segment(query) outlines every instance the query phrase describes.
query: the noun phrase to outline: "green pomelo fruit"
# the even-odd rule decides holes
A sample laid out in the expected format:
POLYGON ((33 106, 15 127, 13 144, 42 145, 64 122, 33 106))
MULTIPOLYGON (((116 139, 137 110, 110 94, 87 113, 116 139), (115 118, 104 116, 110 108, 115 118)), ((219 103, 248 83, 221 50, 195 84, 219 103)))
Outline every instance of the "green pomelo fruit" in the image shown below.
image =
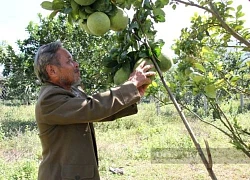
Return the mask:
POLYGON ((197 72, 193 72, 189 74, 191 75, 190 76, 193 81, 197 83, 198 83, 203 79, 203 75, 197 72))
POLYGON ((129 79, 130 73, 131 72, 127 69, 123 67, 121 67, 115 74, 113 79, 115 84, 118 85, 122 84, 129 79))
POLYGON ((105 34, 105 33, 109 31, 110 27, 110 20, 108 16, 105 13, 101 12, 94 12, 88 17, 87 22, 88 29, 89 29, 91 33, 97 36, 101 36, 105 34))
POLYGON ((165 54, 163 53, 161 53, 159 57, 158 56, 159 61, 158 65, 162 72, 166 72, 167 71, 172 67, 173 63, 172 59, 165 54))
MULTIPOLYGON (((133 69, 135 70, 143 61, 146 61, 145 65, 153 65, 153 63, 150 58, 140 58, 135 64, 133 69)), ((152 68, 148 71, 152 71, 156 72, 156 71, 155 67, 152 68)))
POLYGON ((124 30, 127 26, 129 19, 127 13, 125 11, 118 7, 117 10, 116 14, 114 16, 110 16, 110 23, 111 21, 110 29, 114 31, 120 31, 124 30))
POLYGON ((97 0, 75 0, 76 3, 83 6, 87 6, 92 4, 97 0))
POLYGON ((91 32, 88 28, 87 23, 84 23, 82 19, 79 20, 79 25, 81 29, 85 31, 89 34, 93 35, 93 33, 91 33, 91 32))

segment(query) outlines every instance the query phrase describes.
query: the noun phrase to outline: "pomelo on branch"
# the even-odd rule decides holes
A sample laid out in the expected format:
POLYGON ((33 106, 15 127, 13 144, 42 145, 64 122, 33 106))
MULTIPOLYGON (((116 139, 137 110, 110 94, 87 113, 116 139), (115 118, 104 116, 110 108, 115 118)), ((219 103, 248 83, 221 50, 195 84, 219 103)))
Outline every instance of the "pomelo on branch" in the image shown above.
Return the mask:
POLYGON ((124 30, 127 26, 129 19, 127 13, 122 9, 118 7, 117 6, 117 11, 115 15, 108 17, 110 18, 111 26, 110 24, 110 29, 114 31, 120 31, 124 30))
POLYGON ((160 68, 162 72, 166 72, 167 71, 172 67, 173 63, 172 59, 164 53, 161 53, 158 58, 159 60, 159 64, 158 62, 159 68, 160 68))
POLYGON ((87 20, 87 24, 88 28, 92 34, 99 36, 101 36, 105 34, 105 33, 109 31, 110 27, 110 20, 108 16, 105 13, 101 12, 94 12, 89 16, 87 20))
POLYGON ((78 4, 83 6, 87 6, 92 4, 97 0, 73 0, 78 4))
POLYGON ((115 74, 113 79, 115 84, 118 85, 122 84, 129 79, 129 77, 131 73, 129 69, 124 67, 121 67, 115 74))
MULTIPOLYGON (((146 64, 144 65, 153 65, 153 63, 150 58, 140 58, 135 64, 133 69, 135 70, 143 61, 146 61, 146 64)), ((155 67, 151 68, 150 71, 152 71, 156 72, 156 71, 155 67)))

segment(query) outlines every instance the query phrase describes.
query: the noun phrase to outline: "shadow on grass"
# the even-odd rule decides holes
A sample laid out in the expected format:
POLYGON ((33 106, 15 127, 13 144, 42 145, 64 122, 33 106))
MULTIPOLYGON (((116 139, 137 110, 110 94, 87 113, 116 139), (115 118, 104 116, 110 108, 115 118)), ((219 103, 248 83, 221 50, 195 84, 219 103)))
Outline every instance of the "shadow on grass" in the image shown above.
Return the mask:
POLYGON ((2 133, 3 133, 5 137, 9 137, 16 136, 19 134, 23 134, 28 131, 32 131, 37 129, 37 125, 34 119, 34 121, 12 120, 6 120, 1 122, 1 129, 0 129, 2 133))

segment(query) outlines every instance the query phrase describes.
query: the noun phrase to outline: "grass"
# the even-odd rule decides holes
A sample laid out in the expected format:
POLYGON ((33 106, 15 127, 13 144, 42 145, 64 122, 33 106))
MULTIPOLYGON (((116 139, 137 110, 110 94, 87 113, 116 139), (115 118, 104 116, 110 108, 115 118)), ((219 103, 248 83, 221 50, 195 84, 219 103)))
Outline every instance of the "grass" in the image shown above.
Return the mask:
MULTIPOLYGON (((165 106, 161 108, 161 114, 157 116, 154 104, 139 104, 139 113, 135 115, 119 119, 112 122, 95 123, 96 133, 99 152, 99 169, 102 180, 137 180, 188 179, 203 179, 205 180, 210 178, 205 167, 198 156, 191 139, 181 119, 172 105, 165 106), (112 167, 115 168, 120 168, 124 171, 123 175, 114 174, 108 170, 112 167), (157 162, 152 162, 152 150, 156 150, 160 155, 157 162)), ((7 106, 0 103, 0 180, 17 180, 26 179, 31 180, 36 179, 39 163, 41 159, 41 147, 35 122, 34 115, 34 105, 24 106, 7 106)), ((189 113, 185 112, 194 133, 201 146, 205 147, 204 139, 208 141, 213 155, 216 154, 216 150, 221 150, 224 154, 220 154, 213 158, 214 163, 213 169, 218 179, 240 179, 249 180, 250 176, 250 162, 243 153, 235 150, 229 140, 224 134, 212 127, 192 117, 189 113), (245 159, 244 163, 240 162, 245 159)), ((239 121, 250 129, 249 117, 250 111, 237 115, 239 121)), ((230 108, 225 104, 224 109, 230 108)), ((216 121, 214 123, 220 125, 220 122, 216 121)), ((210 116, 206 120, 212 120, 210 116)))

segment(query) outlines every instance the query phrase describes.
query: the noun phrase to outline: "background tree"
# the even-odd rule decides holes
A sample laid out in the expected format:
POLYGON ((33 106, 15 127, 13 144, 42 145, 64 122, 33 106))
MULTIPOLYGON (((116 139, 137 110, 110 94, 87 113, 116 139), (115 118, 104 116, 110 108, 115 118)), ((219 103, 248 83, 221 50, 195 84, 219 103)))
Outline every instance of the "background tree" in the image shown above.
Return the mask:
POLYGON ((17 41, 18 51, 15 51, 13 47, 5 44, 1 46, 1 55, 0 61, 4 66, 3 74, 7 80, 5 85, 8 89, 7 98, 23 100, 27 103, 37 95, 37 88, 36 77, 33 70, 33 63, 35 54, 38 48, 42 45, 53 41, 60 40, 63 44, 72 54, 75 60, 79 62, 81 69, 82 82, 87 92, 94 92, 98 90, 102 90, 106 88, 108 84, 107 81, 107 75, 103 72, 104 70, 103 66, 101 65, 103 57, 108 53, 111 48, 110 47, 113 41, 113 36, 108 34, 103 37, 98 37, 90 36, 77 26, 71 25, 68 22, 65 15, 60 15, 52 20, 48 18, 43 18, 39 13, 39 24, 37 24, 30 22, 26 29, 29 34, 27 39, 17 41))
MULTIPOLYGON (((205 15, 198 15, 196 12, 192 18, 190 27, 184 27, 181 31, 181 35, 172 46, 176 56, 175 59, 176 69, 172 71, 171 76, 166 74, 163 76, 168 80, 169 86, 179 104, 184 108, 191 112, 202 121, 218 129, 230 138, 230 143, 250 157, 250 145, 249 138, 250 127, 241 124, 237 118, 237 112, 241 112, 243 109, 230 109, 230 112, 224 112, 221 107, 221 103, 229 103, 243 95, 249 98, 250 90, 250 58, 246 55, 249 50, 249 42, 246 40, 250 38, 250 33, 248 29, 244 27, 244 15, 241 4, 235 9, 232 5, 233 1, 185 1, 173 0, 168 4, 177 9, 179 4, 184 4, 187 6, 193 6, 203 10, 205 15), (210 115, 214 121, 206 121, 202 118, 210 115), (199 109, 203 109, 204 103, 207 109, 201 113, 199 109), (215 125, 218 119, 221 126, 215 125)), ((162 87, 159 82, 157 86, 151 86, 151 93, 155 93, 161 91, 162 87)))
POLYGON ((229 101, 234 99, 241 94, 249 97, 250 91, 249 78, 250 69, 249 62, 241 57, 250 49, 249 41, 250 33, 248 29, 244 27, 244 15, 241 4, 235 10, 231 5, 234 1, 185 1, 173 0, 172 3, 181 3, 190 6, 194 6, 204 10, 209 15, 203 16, 196 14, 192 17, 190 28, 183 28, 180 37, 173 46, 174 51, 177 56, 176 61, 177 66, 175 78, 173 86, 173 91, 179 90, 182 95, 179 102, 186 108, 188 104, 181 100, 188 92, 194 94, 192 96, 203 95, 209 103, 210 112, 213 116, 214 120, 219 119, 223 126, 223 129, 210 122, 205 122, 217 128, 225 134, 231 139, 231 143, 241 150, 250 158, 249 127, 241 126, 236 114, 231 116, 221 110, 221 102, 229 101))

